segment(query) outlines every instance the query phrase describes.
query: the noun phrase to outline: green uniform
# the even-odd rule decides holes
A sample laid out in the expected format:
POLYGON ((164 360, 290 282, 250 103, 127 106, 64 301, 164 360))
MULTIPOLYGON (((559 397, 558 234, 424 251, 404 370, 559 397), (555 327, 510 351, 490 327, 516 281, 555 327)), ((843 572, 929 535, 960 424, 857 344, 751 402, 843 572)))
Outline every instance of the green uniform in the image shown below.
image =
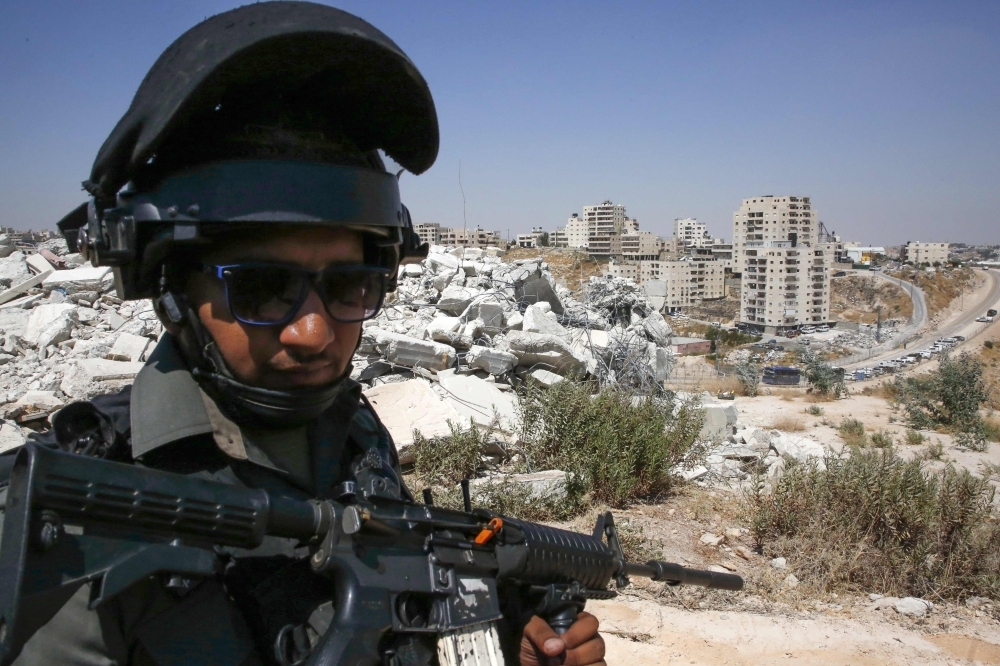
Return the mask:
MULTIPOLYGON (((152 577, 92 611, 86 608, 91 586, 85 584, 27 643, 15 664, 157 664, 164 666, 208 664, 225 665, 273 663, 273 643, 280 629, 287 627, 288 639, 306 645, 324 632, 332 617, 330 581, 312 573, 306 560, 307 550, 291 540, 269 537, 254 551, 228 549, 223 555, 226 571, 217 578, 170 585, 164 577, 152 577)), ((301 500, 326 496, 340 483, 352 478, 352 465, 362 458, 380 457, 382 472, 402 496, 410 497, 401 478, 395 446, 362 395, 360 385, 350 381, 333 405, 311 424, 286 431, 245 430, 227 418, 194 380, 168 336, 164 336, 132 387, 128 401, 122 393, 117 406, 94 400, 95 408, 106 422, 116 423, 116 436, 126 442, 128 455, 136 464, 263 490, 301 500)), ((48 433, 41 442, 56 445, 55 434, 48 433)), ((4 479, 0 505, 7 499, 4 479)))

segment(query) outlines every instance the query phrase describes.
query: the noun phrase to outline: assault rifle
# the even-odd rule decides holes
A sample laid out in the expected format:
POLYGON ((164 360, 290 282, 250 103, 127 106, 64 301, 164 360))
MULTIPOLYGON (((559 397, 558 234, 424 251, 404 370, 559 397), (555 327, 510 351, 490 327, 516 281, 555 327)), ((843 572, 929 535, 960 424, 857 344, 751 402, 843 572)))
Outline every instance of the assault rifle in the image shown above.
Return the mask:
MULTIPOLYGON (((739 576, 691 569, 665 562, 629 563, 624 557, 610 511, 599 518, 591 536, 471 509, 467 482, 463 484, 465 512, 434 506, 429 492, 424 492, 425 505, 383 496, 384 477, 364 476, 340 486, 336 500, 297 501, 258 490, 61 452, 28 443, 17 455, 11 475, 0 553, 0 665, 10 664, 28 639, 86 582, 92 582, 90 606, 95 607, 136 583, 158 574, 167 582, 215 576, 219 571, 218 546, 254 549, 268 536, 296 539, 310 546, 312 570, 333 579, 335 616, 307 661, 322 666, 433 663, 435 648, 440 664, 504 663, 496 623, 502 619, 501 598, 518 597, 559 632, 567 630, 588 599, 607 599, 616 595, 607 585, 626 586, 629 576, 736 591, 744 584, 739 576)), ((279 663, 299 663, 280 636, 274 650, 279 663)))

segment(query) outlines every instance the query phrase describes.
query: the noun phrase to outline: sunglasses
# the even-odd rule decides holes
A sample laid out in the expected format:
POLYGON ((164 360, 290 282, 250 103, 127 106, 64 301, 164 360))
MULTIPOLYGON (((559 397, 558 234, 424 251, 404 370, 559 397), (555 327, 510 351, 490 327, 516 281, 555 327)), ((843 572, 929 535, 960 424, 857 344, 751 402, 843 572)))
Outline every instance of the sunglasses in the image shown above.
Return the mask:
POLYGON ((260 263, 244 263, 228 265, 203 265, 204 271, 224 281, 227 299, 232 315, 240 322, 251 325, 284 325, 291 321, 307 298, 311 289, 319 295, 329 316, 339 323, 356 323, 374 317, 380 309, 386 292, 389 274, 387 268, 353 265, 333 265, 321 271, 312 271, 291 265, 260 263))

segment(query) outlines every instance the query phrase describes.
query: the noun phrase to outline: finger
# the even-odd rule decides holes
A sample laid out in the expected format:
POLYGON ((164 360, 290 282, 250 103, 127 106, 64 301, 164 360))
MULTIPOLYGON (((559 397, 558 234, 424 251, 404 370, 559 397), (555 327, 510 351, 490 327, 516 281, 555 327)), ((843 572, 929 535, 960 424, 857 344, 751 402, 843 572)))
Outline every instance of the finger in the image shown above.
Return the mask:
POLYGON ((597 635, 599 626, 599 622, 597 618, 591 614, 585 611, 581 611, 578 615, 576 620, 565 633, 561 637, 568 649, 572 649, 582 644, 597 635))
POLYGON ((537 616, 533 616, 524 629, 524 636, 527 637, 534 646, 547 656, 555 656, 560 654, 567 649, 567 644, 543 619, 537 616))
POLYGON ((567 651, 563 662, 564 666, 590 666, 594 664, 603 663, 606 649, 604 641, 600 635, 597 635, 578 647, 567 651))

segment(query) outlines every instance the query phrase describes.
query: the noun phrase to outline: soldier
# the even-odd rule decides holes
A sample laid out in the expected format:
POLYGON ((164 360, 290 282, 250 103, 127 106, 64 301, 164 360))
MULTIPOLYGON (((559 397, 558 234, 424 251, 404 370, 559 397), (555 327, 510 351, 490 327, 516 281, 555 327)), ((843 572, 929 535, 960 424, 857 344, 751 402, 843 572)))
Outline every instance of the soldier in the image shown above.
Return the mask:
MULTIPOLYGON (((298 499, 323 497, 367 461, 375 460, 388 488, 409 499, 392 440, 349 373, 364 321, 376 315, 401 263, 426 257, 399 197, 397 176, 385 172, 379 148, 415 175, 431 167, 438 149, 437 115, 425 80, 403 52, 372 25, 339 10, 306 2, 271 2, 247 6, 210 18, 181 36, 164 52, 144 79, 130 107, 101 148, 85 187, 94 198, 59 223, 65 236, 96 265, 113 265, 119 293, 128 299, 152 298, 166 332, 130 389, 63 408, 41 441, 70 451, 257 488, 298 499)), ((293 541, 271 538, 253 552, 228 550, 224 574, 204 581, 150 579, 90 611, 88 584, 61 605, 24 648, 16 664, 302 664, 333 616, 331 582, 310 572, 303 548, 293 541)), ((511 663, 603 664, 604 646, 594 617, 584 612, 564 636, 558 637, 542 619, 508 620, 506 651, 511 663)))

